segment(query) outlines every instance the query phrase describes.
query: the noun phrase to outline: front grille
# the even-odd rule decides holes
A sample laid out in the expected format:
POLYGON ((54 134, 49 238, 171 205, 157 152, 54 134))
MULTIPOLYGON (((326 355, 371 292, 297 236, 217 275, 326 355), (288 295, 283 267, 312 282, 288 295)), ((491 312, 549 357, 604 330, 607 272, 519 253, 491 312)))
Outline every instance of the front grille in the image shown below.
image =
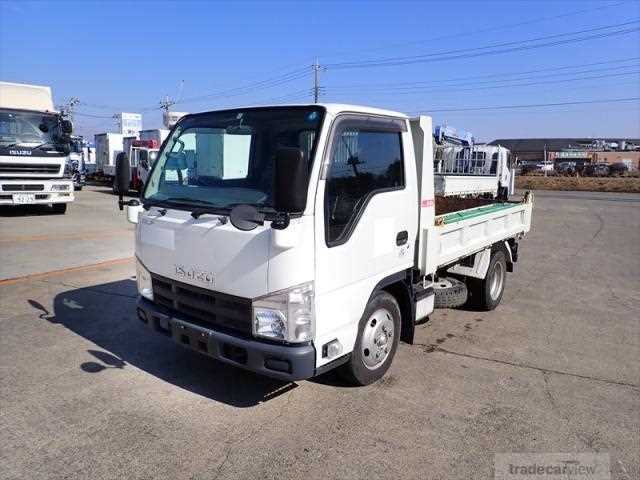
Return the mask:
POLYGON ((202 326, 219 330, 228 330, 250 336, 252 331, 251 320, 251 300, 217 292, 194 286, 152 274, 152 285, 155 302, 176 312, 202 326))
POLYGON ((61 165, 57 164, 40 164, 18 163, 0 163, 0 173, 7 174, 26 174, 30 173, 49 174, 58 174, 61 169, 61 165))
POLYGON ((44 184, 5 184, 2 188, 3 191, 44 191, 44 184))

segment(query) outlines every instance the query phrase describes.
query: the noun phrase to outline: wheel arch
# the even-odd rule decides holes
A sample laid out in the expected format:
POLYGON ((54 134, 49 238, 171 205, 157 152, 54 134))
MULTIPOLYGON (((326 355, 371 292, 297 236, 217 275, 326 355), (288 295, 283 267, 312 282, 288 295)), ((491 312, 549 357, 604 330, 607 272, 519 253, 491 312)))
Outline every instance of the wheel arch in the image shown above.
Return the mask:
POLYGON ((492 254, 498 251, 503 251, 505 255, 506 259, 507 267, 507 272, 512 273, 514 270, 514 265, 516 258, 514 258, 513 252, 508 240, 501 242, 495 243, 492 247, 492 254))
POLYGON ((384 290, 395 298, 400 308, 401 318, 401 333, 400 338, 403 342, 413 344, 415 325, 414 320, 415 310, 411 285, 412 272, 410 268, 388 276, 379 281, 372 291, 367 303, 368 304, 377 293, 384 290))

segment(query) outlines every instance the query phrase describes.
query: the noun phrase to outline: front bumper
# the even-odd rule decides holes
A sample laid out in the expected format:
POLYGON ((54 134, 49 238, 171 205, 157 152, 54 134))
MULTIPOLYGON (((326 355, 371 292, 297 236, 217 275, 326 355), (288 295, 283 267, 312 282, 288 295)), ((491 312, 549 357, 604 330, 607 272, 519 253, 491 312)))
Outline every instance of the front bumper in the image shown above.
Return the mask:
POLYGON ((48 204, 53 203, 66 203, 73 202, 74 198, 73 181, 65 179, 54 180, 33 178, 23 179, 4 179, 0 180, 0 205, 48 204), (53 185, 62 185, 67 185, 66 190, 61 191, 57 190, 53 191, 53 185), (30 194, 29 199, 25 201, 25 196, 19 194, 30 194))
POLYGON ((175 316, 171 311, 152 302, 140 297, 137 304, 137 316, 149 328, 173 339, 176 343, 219 360, 260 374, 287 381, 303 380, 315 376, 315 349, 313 345, 292 346, 268 343, 239 337, 200 326, 186 319, 175 316))

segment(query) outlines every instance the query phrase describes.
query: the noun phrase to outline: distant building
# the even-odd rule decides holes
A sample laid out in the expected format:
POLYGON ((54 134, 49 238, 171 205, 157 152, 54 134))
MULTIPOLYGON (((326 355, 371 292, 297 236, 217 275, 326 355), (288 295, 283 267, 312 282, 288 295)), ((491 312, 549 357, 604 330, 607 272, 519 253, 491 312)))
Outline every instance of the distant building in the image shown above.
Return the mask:
POLYGON ((540 164, 546 161, 557 163, 562 162, 575 162, 579 166, 589 163, 597 163, 602 162, 615 163, 630 159, 635 168, 640 168, 640 138, 608 138, 604 139, 582 138, 536 138, 534 139, 497 139, 489 143, 489 145, 498 145, 508 148, 517 159, 518 163, 522 165, 540 164))

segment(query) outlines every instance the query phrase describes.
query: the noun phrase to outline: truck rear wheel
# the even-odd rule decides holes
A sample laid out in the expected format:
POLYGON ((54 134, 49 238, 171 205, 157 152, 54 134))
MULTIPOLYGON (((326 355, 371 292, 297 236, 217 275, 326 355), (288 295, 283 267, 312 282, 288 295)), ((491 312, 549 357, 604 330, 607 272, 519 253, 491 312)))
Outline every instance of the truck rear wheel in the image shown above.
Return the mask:
POLYGON ((361 386, 368 385, 380 379, 386 372, 391 364, 399 342, 401 324, 400 320, 401 316, 399 305, 394 297, 385 291, 380 291, 370 300, 360 321, 357 339, 349 362, 341 367, 340 374, 352 384, 361 386))
POLYGON ((469 284, 471 292, 470 301, 473 306, 482 310, 489 311, 495 309, 500 302, 504 292, 506 281, 507 264, 505 252, 501 249, 493 252, 485 278, 481 280, 475 280, 469 284))
POLYGON ((65 203, 54 203, 56 204, 52 204, 52 209, 55 214, 65 214, 67 209, 67 204, 65 203))

